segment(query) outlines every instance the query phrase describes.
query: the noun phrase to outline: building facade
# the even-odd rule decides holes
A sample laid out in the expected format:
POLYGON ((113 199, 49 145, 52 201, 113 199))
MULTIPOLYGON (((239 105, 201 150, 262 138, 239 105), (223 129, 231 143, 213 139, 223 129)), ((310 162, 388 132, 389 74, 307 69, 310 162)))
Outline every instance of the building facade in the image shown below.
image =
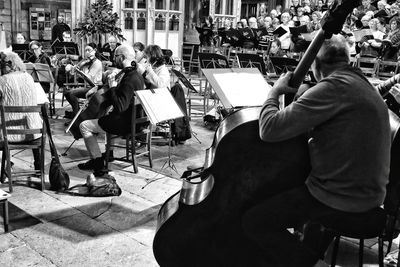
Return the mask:
MULTIPOLYGON (((145 44, 156 44, 163 48, 171 49, 176 56, 180 56, 182 44, 186 42, 191 43, 199 43, 198 34, 195 27, 201 26, 207 16, 211 16, 214 20, 216 27, 222 27, 225 21, 229 20, 234 26, 241 17, 246 17, 253 12, 258 13, 262 3, 270 5, 283 2, 278 0, 262 1, 240 0, 200 0, 196 1, 190 0, 109 0, 113 5, 114 12, 117 12, 120 18, 120 26, 127 43, 132 44, 139 41, 145 44)), ((45 42, 49 41, 49 33, 56 22, 58 14, 64 14, 70 27, 74 29, 83 18, 86 11, 95 0, 0 0, 0 21, 6 34, 7 45, 12 44, 17 32, 22 32, 31 40, 39 40, 45 42)), ((74 38, 82 48, 90 40, 86 38, 74 38)), ((107 36, 103 36, 102 44, 106 41, 107 36)))

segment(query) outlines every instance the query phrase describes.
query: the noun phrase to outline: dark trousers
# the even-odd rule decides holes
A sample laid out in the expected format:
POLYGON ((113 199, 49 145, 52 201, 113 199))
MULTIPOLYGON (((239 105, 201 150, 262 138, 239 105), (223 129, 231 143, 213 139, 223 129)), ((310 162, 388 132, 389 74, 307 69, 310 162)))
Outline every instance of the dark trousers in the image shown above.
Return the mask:
MULTIPOLYGON (((335 216, 335 218, 344 218, 348 215, 353 214, 340 211, 329 207, 316 200, 309 192, 305 185, 276 195, 253 207, 246 212, 243 219, 243 227, 246 235, 251 239, 256 242, 263 251, 267 261, 271 264, 267 266, 297 267, 308 266, 313 266, 317 261, 321 252, 316 250, 320 248, 318 242, 323 240, 311 240, 311 242, 303 242, 297 237, 289 232, 286 228, 296 228, 308 222, 318 222, 324 225, 329 222, 330 216, 335 216), (313 250, 312 245, 315 247, 313 250)), ((336 223, 340 224, 342 220, 336 220, 336 223)))
POLYGON ((76 88, 68 90, 65 91, 65 97, 66 99, 70 104, 72 108, 74 115, 79 111, 79 98, 84 98, 86 97, 86 93, 90 90, 90 88, 80 87, 81 88, 76 88))

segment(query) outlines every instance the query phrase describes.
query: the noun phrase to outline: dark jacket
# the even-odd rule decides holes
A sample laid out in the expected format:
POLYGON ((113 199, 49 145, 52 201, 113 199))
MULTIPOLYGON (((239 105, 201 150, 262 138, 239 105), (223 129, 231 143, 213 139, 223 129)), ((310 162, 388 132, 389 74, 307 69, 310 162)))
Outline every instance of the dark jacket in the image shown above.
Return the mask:
POLYGON ((123 77, 117 86, 109 89, 105 94, 105 96, 110 102, 113 106, 113 111, 107 115, 100 118, 98 123, 102 129, 109 133, 119 135, 124 135, 130 133, 131 127, 132 103, 134 103, 134 91, 144 89, 144 80, 142 76, 136 70, 132 70, 125 73, 123 77))

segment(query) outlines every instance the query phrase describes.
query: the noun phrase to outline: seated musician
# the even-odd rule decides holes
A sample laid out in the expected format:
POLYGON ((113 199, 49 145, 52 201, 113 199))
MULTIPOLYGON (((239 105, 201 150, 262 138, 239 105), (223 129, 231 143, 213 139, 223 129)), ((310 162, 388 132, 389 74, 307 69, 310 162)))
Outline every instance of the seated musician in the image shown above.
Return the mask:
POLYGON ((108 55, 106 56, 110 59, 107 61, 106 60, 106 65, 109 66, 115 67, 115 62, 113 61, 114 57, 115 49, 120 45, 122 44, 118 43, 116 37, 112 36, 111 35, 108 39, 108 42, 102 47, 101 52, 104 55, 108 55))
MULTIPOLYGON (((31 50, 32 54, 28 59, 29 62, 34 63, 38 63, 45 64, 51 67, 51 62, 50 57, 46 54, 48 53, 43 52, 41 43, 37 41, 31 41, 29 45, 29 49, 31 50)), ((50 83, 46 82, 42 82, 40 83, 45 93, 48 93, 50 89, 50 83)))
POLYGON ((146 59, 144 56, 144 52, 143 52, 145 48, 144 44, 140 42, 136 42, 133 44, 133 48, 135 53, 135 61, 138 63, 146 63, 147 60, 146 59))
POLYGON ((143 52, 144 58, 148 61, 145 63, 137 63, 137 69, 138 73, 142 75, 145 80, 146 88, 152 89, 159 88, 171 88, 170 83, 170 75, 168 69, 165 64, 165 60, 161 48, 157 45, 148 45, 143 52))
POLYGON ((26 38, 25 38, 24 34, 23 34, 19 32, 18 34, 17 32, 16 39, 16 44, 26 44, 27 42, 26 38))
MULTIPOLYGON (((67 81, 67 74, 65 70, 65 68, 68 64, 72 64, 72 61, 75 60, 77 61, 79 59, 79 55, 67 55, 59 54, 61 55, 56 54, 55 56, 56 60, 54 65, 58 67, 56 79, 56 82, 59 88, 64 88, 64 85, 67 81)), ((62 34, 63 41, 68 43, 73 42, 72 40, 70 31, 64 31, 62 34)))
POLYGON ((129 133, 131 129, 131 118, 134 96, 134 91, 144 89, 144 81, 142 75, 135 69, 131 67, 131 63, 135 58, 135 53, 132 46, 124 45, 120 45, 115 51, 114 59, 117 67, 123 69, 124 73, 121 79, 116 86, 112 87, 105 93, 105 97, 109 100, 113 108, 112 112, 105 116, 99 119, 85 120, 80 125, 80 130, 84 139, 86 147, 89 153, 90 160, 85 163, 78 164, 79 169, 86 170, 93 170, 96 177, 97 176, 102 175, 104 170, 104 158, 101 153, 97 139, 97 134, 107 132, 112 134, 123 135, 129 133))
MULTIPOLYGON (((267 142, 278 142, 304 134, 308 137, 308 146, 310 154, 311 171, 304 185, 278 194, 257 204, 247 211, 243 219, 244 230, 248 237, 257 243, 263 251, 266 260, 271 263, 265 266, 326 266, 319 258, 319 248, 312 248, 312 244, 303 243, 286 230, 316 219, 324 225, 334 216, 345 219, 378 207, 383 203, 388 181, 390 154, 390 128, 387 107, 382 98, 358 69, 349 66, 349 51, 343 36, 334 35, 330 40, 326 40, 312 65, 312 69, 318 83, 304 92, 297 100, 279 111, 279 96, 286 93, 296 93, 298 89, 289 86, 291 72, 280 78, 273 86, 261 110, 259 122, 261 139, 267 142)), ((331 225, 340 229, 339 225, 331 225)), ((315 247, 321 245, 314 242, 315 247)), ((338 224, 343 220, 336 220, 338 224)), ((362 228, 362 224, 356 226, 362 228)))
MULTIPOLYGON (((73 74, 76 68, 78 68, 90 78, 93 83, 97 85, 101 85, 102 81, 102 75, 103 69, 101 61, 96 57, 96 44, 90 42, 85 48, 85 58, 75 66, 69 65, 66 66, 66 70, 73 74)), ((85 98, 86 94, 91 88, 85 87, 73 88, 75 89, 66 90, 65 95, 66 100, 69 102, 72 108, 72 112, 66 112, 65 117, 68 118, 73 118, 79 109, 79 98, 85 98)))
MULTIPOLYGON (((0 54, 0 66, 1 70, 0 83, 0 97, 3 105, 10 106, 30 106, 38 104, 37 94, 32 76, 25 72, 26 68, 21 58, 14 52, 8 51, 0 54)), ((39 114, 28 113, 26 114, 21 113, 19 114, 6 114, 5 115, 6 120, 11 120, 15 123, 23 121, 25 125, 16 124, 15 127, 28 129, 35 128, 40 128, 42 125, 42 120, 39 114)), ((32 135, 32 139, 29 140, 21 138, 24 136, 16 135, 8 135, 8 141, 14 143, 30 141, 40 136, 32 135)), ((34 166, 35 170, 40 170, 40 149, 33 149, 34 166)))

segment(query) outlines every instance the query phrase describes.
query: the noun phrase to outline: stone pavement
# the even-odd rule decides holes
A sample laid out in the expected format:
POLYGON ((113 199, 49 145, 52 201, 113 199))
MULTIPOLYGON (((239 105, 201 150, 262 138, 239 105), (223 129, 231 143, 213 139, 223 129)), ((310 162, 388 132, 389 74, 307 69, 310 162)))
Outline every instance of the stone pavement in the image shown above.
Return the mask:
MULTIPOLYGON (((0 266, 141 266, 158 266, 152 252, 152 241, 155 233, 157 213, 160 207, 168 197, 180 190, 181 184, 178 178, 189 164, 201 165, 204 159, 205 151, 212 143, 213 131, 203 126, 203 121, 199 118, 190 122, 200 142, 193 138, 184 144, 172 148, 172 161, 177 168, 178 173, 168 168, 160 171, 161 167, 166 161, 168 146, 153 146, 154 160, 154 169, 140 168, 138 174, 134 174, 128 163, 113 162, 110 166, 116 179, 122 190, 122 195, 118 197, 105 197, 101 198, 73 196, 46 190, 42 192, 38 189, 38 183, 34 179, 29 187, 24 181, 17 183, 9 200, 10 212, 10 233, 3 233, 2 217, 0 217, 0 266)), ((72 185, 84 183, 88 172, 79 170, 75 165, 86 160, 88 156, 82 140, 78 140, 61 160, 63 165, 70 175, 72 185)), ((56 111, 59 116, 51 120, 54 140, 61 155, 73 140, 70 135, 64 133, 64 122, 61 116, 65 108, 60 108, 56 111)), ((357 246, 351 241, 345 241, 340 249, 339 266, 357 266, 357 246)), ((33 166, 31 151, 24 151, 13 155, 14 168, 28 168, 33 166)), ((377 266, 377 252, 376 239, 366 243, 365 266, 377 266)), ((46 171, 48 171, 50 156, 49 151, 46 156, 46 171)), ((0 188, 8 191, 7 184, 2 184, 0 188)), ((50 188, 46 177, 46 188, 50 188)), ((103 138, 98 139, 104 143, 103 138)))

